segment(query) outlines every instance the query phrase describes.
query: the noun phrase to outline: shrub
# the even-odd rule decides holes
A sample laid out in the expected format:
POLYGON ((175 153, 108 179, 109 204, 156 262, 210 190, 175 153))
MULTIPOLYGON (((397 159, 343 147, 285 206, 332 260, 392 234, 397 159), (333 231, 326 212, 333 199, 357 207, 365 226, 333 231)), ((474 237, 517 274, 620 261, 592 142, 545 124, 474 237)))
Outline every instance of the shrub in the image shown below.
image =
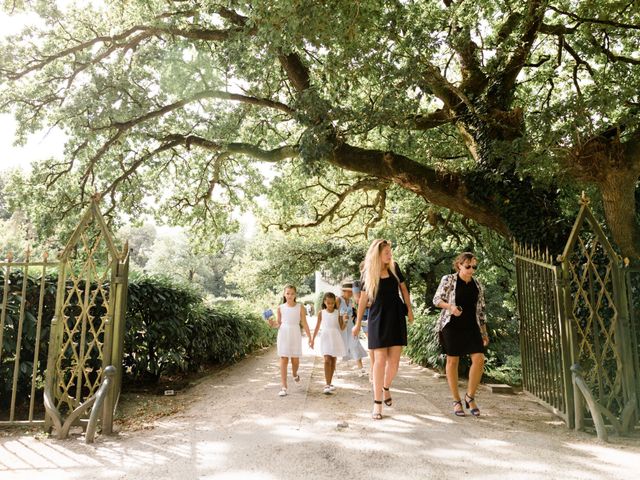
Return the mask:
MULTIPOLYGON (((21 305, 24 299, 25 305, 21 341, 16 398, 17 404, 28 403, 31 389, 31 380, 36 343, 37 321, 41 278, 26 276, 26 297, 22 299, 23 271, 15 270, 10 273, 8 285, 9 293, 7 300, 0 365, 0 408, 5 409, 9 404, 13 381, 15 360, 17 355, 17 337, 21 305)), ((51 323, 54 313, 57 282, 57 275, 45 275, 43 312, 41 324, 39 358, 36 376, 36 395, 41 395, 46 367, 51 323)), ((0 287, 4 284, 4 271, 0 271, 0 287)), ((0 303, 3 302, 3 290, 0 288, 0 303)))
POLYGON ((129 287, 129 302, 127 314, 127 328, 125 338, 125 353, 124 364, 128 375, 134 378, 143 378, 157 381, 163 373, 194 371, 206 363, 228 363, 236 361, 253 350, 273 344, 276 335, 258 314, 228 302, 221 304, 206 305, 199 294, 187 286, 174 284, 167 277, 149 276, 134 280, 129 287))
MULTIPOLYGON (((512 317, 509 309, 494 306, 493 315, 489 315, 488 324, 488 329, 491 341, 486 353, 486 362, 483 380, 490 380, 513 385, 521 384, 521 364, 519 350, 518 324, 512 317)), ((404 353, 414 362, 425 367, 443 369, 445 359, 441 353, 435 326, 439 315, 439 310, 427 309, 425 313, 416 315, 414 324, 408 328, 408 344, 404 353)), ((460 359, 460 371, 462 375, 467 374, 470 366, 470 358, 466 356, 460 359)), ((488 312, 492 311, 488 306, 488 312)))
POLYGON ((441 365, 441 353, 435 326, 438 316, 437 314, 431 313, 429 314, 421 314, 415 315, 415 321, 408 329, 408 344, 405 350, 405 354, 409 356, 413 362, 423 366, 433 368, 441 365))

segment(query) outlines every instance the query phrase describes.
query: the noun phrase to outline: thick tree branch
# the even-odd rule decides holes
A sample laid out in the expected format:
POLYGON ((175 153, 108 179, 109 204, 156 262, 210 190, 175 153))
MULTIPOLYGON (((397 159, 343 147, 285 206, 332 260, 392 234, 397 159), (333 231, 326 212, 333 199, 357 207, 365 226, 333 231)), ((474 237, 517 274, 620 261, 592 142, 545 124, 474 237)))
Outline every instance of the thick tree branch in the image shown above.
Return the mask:
POLYGON ((293 52, 286 55, 279 55, 279 60, 285 71, 290 82, 299 93, 309 88, 311 84, 308 69, 302 62, 299 56, 293 52))
MULTIPOLYGON (((93 128, 94 131, 107 130, 115 129, 116 131, 98 150, 90 160, 83 175, 83 187, 92 174, 96 165, 108 150, 114 146, 127 132, 136 126, 149 120, 163 116, 170 112, 181 108, 190 103, 201 100, 211 98, 236 101, 263 106, 267 106, 281 110, 290 113, 294 112, 284 104, 266 99, 262 99, 215 90, 207 90, 198 93, 188 98, 165 106, 157 110, 149 112, 139 117, 127 121, 119 122, 113 122, 106 126, 93 128)), ((254 153, 258 154, 261 152, 255 151, 254 153)))
POLYGON ((260 161, 274 163, 295 157, 299 154, 297 146, 285 146, 279 147, 269 150, 265 150, 251 144, 243 143, 229 143, 225 144, 211 141, 201 137, 193 135, 187 135, 173 134, 163 138, 163 141, 173 142, 178 141, 188 149, 192 146, 196 146, 212 151, 246 155, 260 161))
POLYGON ((468 95, 471 93, 479 93, 484 89, 487 83, 487 78, 482 70, 478 53, 478 47, 472 39, 468 28, 460 31, 456 34, 452 45, 458 56, 460 64, 463 81, 459 88, 468 95))
POLYGON ((524 66, 532 48, 538 32, 542 24, 546 4, 546 0, 528 0, 528 10, 524 20, 525 23, 522 35, 515 50, 506 62, 489 93, 501 110, 509 110, 513 97, 517 77, 524 66))
POLYGON ((404 156, 384 151, 360 148, 343 143, 336 146, 329 161, 336 166, 378 177, 382 179, 392 181, 404 188, 411 191, 424 198, 429 202, 449 209, 488 227, 506 237, 510 235, 509 229, 504 221, 497 212, 494 205, 471 201, 468 195, 469 191, 462 177, 458 175, 441 173, 404 156))
POLYGON ((575 33, 579 30, 577 26, 573 27, 568 27, 564 25, 549 24, 541 23, 539 31, 541 33, 558 36, 563 35, 570 35, 575 33))
POLYGON ((449 113, 442 109, 438 110, 425 115, 414 115, 407 118, 409 123, 408 128, 416 130, 427 130, 439 127, 445 124, 452 123, 454 120, 449 113))

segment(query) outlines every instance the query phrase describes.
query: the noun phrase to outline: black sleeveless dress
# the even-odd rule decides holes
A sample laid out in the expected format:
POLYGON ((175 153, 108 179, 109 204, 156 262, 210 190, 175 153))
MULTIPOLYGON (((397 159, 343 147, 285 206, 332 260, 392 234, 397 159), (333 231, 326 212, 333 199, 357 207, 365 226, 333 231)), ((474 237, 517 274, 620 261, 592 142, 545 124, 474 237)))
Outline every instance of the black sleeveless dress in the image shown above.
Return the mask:
MULTIPOLYGON (((368 325, 368 348, 373 349, 407 345, 407 329, 404 303, 400 296, 398 280, 390 273, 388 278, 381 278, 377 295, 369 310, 368 325)), ((396 271, 401 284, 405 281, 399 266, 395 264, 396 271)))
POLYGON ((476 353, 485 353, 480 330, 476 318, 476 307, 479 293, 476 285, 473 280, 468 283, 458 277, 456 281, 456 289, 455 294, 456 304, 462 308, 462 313, 459 317, 451 316, 451 320, 444 327, 441 332, 442 336, 442 345, 446 354, 450 356, 458 356, 476 353))

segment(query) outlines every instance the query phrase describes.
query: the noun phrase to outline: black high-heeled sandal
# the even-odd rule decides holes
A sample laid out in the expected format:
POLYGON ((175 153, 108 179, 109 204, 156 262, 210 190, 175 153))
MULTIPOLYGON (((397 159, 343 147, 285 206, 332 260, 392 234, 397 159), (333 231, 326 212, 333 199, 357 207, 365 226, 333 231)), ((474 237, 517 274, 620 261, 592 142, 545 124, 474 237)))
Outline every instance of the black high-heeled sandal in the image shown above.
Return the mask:
MULTIPOLYGON (((391 405, 392 407, 392 397, 387 397, 389 398, 384 399, 384 404, 390 407, 391 405)), ((391 389, 383 386, 383 390, 387 392, 391 391, 389 390, 391 389)))
MULTIPOLYGON (((383 418, 381 412, 373 412, 372 415, 372 419, 376 420, 380 420, 383 418)), ((374 400, 374 405, 382 405, 382 401, 378 400, 374 400)))
POLYGON ((467 409, 470 409, 470 412, 473 416, 478 417, 480 416, 480 412, 479 408, 470 408, 470 403, 475 401, 474 397, 472 397, 467 393, 465 393, 465 405, 467 409))
POLYGON ((467 415, 462 407, 462 401, 460 400, 454 400, 453 403, 453 414, 459 417, 464 417, 467 415), (460 405, 460 410, 455 409, 456 405, 460 405))

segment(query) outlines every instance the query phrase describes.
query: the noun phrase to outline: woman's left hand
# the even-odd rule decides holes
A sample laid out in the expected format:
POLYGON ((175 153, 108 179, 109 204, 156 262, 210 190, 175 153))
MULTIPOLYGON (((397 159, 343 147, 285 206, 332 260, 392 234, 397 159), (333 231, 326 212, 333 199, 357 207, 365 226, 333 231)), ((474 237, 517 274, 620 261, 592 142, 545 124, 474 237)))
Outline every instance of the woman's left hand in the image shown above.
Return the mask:
POLYGON ((483 346, 486 347, 490 344, 489 340, 488 336, 483 336, 482 341, 483 339, 483 346))

